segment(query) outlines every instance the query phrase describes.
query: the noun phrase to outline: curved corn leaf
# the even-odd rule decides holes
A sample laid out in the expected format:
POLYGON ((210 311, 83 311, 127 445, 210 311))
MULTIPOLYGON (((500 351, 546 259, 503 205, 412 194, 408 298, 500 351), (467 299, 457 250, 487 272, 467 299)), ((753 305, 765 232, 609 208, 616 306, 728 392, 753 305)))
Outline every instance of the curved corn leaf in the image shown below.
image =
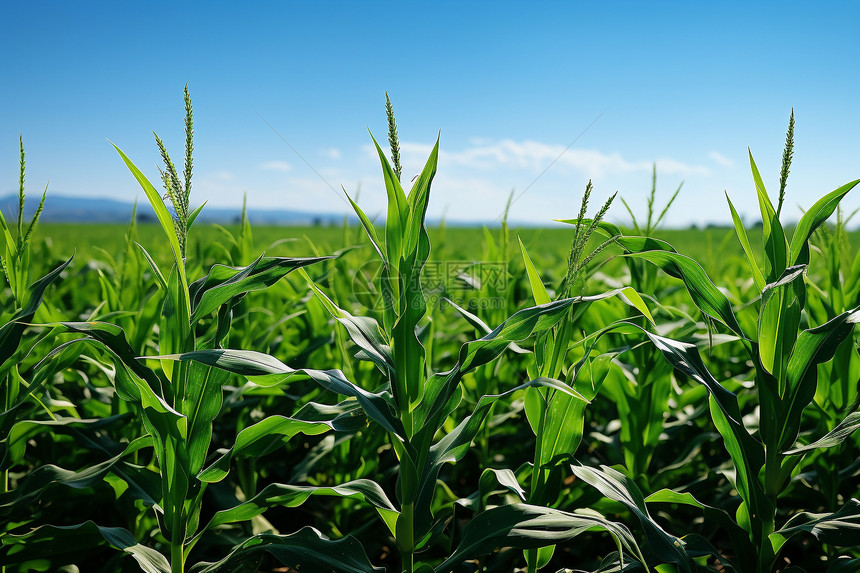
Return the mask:
POLYGON ((451 431, 431 446, 424 465, 416 468, 418 488, 416 508, 415 526, 418 538, 430 530, 432 518, 430 512, 438 474, 444 464, 457 462, 465 456, 473 440, 483 426, 493 404, 498 400, 530 387, 545 387, 585 404, 588 400, 569 386, 560 381, 547 378, 537 378, 499 394, 481 396, 470 415, 466 417, 451 431))
POLYGON ((383 251, 384 247, 380 241, 375 227, 362 209, 358 206, 344 189, 344 193, 349 201, 360 221, 374 249, 377 253, 384 263, 386 259, 383 251))
POLYGON ((624 256, 644 259, 660 268, 669 275, 682 280, 696 306, 705 314, 721 322, 738 336, 745 337, 727 297, 716 287, 702 267, 694 260, 684 255, 667 251, 647 250, 648 251, 630 252, 624 256))
POLYGON ((150 268, 158 284, 165 293, 168 287, 167 282, 162 272, 147 250, 139 243, 135 242, 136 245, 142 253, 150 268))
POLYGON ((490 362, 500 355, 512 342, 519 342, 552 328, 578 299, 569 298, 521 310, 515 313, 493 330, 482 338, 463 344, 460 349, 457 364, 448 371, 434 374, 428 379, 423 400, 413 412, 413 424, 420 429, 416 437, 419 443, 430 444, 434 434, 456 404, 450 404, 462 377, 470 370, 490 362))
MULTIPOLYGON (((771 515, 773 510, 772 504, 765 494, 758 478, 758 472, 764 466, 765 456, 763 444, 751 435, 744 426, 736 396, 720 384, 706 368, 695 345, 674 340, 644 331, 640 328, 669 362, 675 368, 707 388, 710 394, 709 401, 713 421, 724 442, 737 471, 736 486, 743 500, 754 509, 757 515, 771 515)), ((757 536, 761 533, 750 532, 757 536)))
POLYGON ((830 360, 843 340, 849 336, 860 319, 860 307, 841 314, 821 326, 802 331, 796 340, 786 370, 786 386, 778 447, 783 450, 792 446, 798 435, 803 411, 813 399, 818 381, 817 365, 830 360))
POLYGON ((785 455, 795 455, 804 453, 818 449, 833 447, 840 444, 860 427, 860 412, 855 411, 846 416, 834 429, 821 438, 807 445, 798 447, 783 453, 785 455))
POLYGON ((115 145, 111 141, 111 144, 119 154, 127 167, 141 186, 153 208, 170 245, 179 275, 179 283, 183 288, 179 289, 184 295, 186 307, 191 308, 187 296, 187 287, 188 283, 181 249, 174 225, 173 219, 159 193, 132 161, 115 145))
MULTIPOLYGON (((648 496, 645 500, 646 504, 655 503, 667 503, 691 506, 701 510, 704 517, 707 521, 720 526, 728 533, 733 548, 740 563, 752 563, 756 561, 757 550, 751 542, 748 534, 735 520, 729 513, 722 509, 701 503, 689 492, 680 493, 669 489, 662 489, 648 496)), ((686 542, 690 536, 685 536, 686 542)))
MULTIPOLYGON (((449 299, 445 298, 446 303, 452 307, 474 328, 485 335, 493 331, 486 323, 477 316, 461 307, 449 299)), ((522 348, 515 343, 511 343, 507 348, 518 354, 526 354, 531 352, 522 348)))
POLYGON ((661 563, 674 564, 677 571, 689 572, 693 570, 691 566, 692 560, 685 550, 683 541, 665 531, 651 516, 647 509, 643 495, 634 482, 624 474, 604 465, 599 469, 578 464, 572 464, 571 469, 575 476, 596 488, 604 496, 625 506, 636 515, 645 531, 648 548, 661 563))
POLYGON ((311 279, 304 270, 300 268, 299 272, 307 282, 309 287, 313 290, 318 299, 332 316, 346 328, 351 340, 363 351, 362 355, 375 364, 390 379, 394 379, 394 361, 391 350, 379 325, 374 319, 367 317, 357 317, 338 307, 311 279))
POLYGON ((47 489, 57 485, 61 485, 77 489, 88 488, 102 481, 105 475, 124 457, 144 448, 152 446, 153 442, 152 437, 144 436, 131 441, 123 451, 111 458, 100 463, 92 465, 79 471, 68 470, 51 464, 42 465, 28 474, 21 481, 16 489, 0 494, 0 515, 8 516, 22 510, 26 511, 47 489))
MULTIPOLYGON (((361 388, 350 382, 340 370, 330 370, 324 371, 308 369, 293 369, 271 356, 254 351, 221 349, 211 349, 194 351, 180 354, 146 357, 152 359, 194 361, 245 376, 265 376, 274 374, 278 375, 276 385, 294 376, 307 376, 325 388, 335 393, 356 398, 368 417, 372 419, 394 434, 403 437, 403 429, 402 424, 397 416, 389 394, 385 393, 372 393, 361 388)), ((262 385, 270 385, 262 380, 257 380, 262 385)))
POLYGON ((804 264, 809 262, 809 254, 808 241, 817 228, 833 213, 843 197, 859 183, 860 179, 848 183, 827 194, 816 202, 801 218, 793 234, 790 246, 790 255, 789 260, 790 264, 804 264))
POLYGON ((523 260, 529 280, 533 297, 536 305, 545 304, 552 301, 539 275, 526 250, 521 238, 518 237, 523 260))
POLYGON ((769 198, 761 177, 753 158, 750 150, 748 150, 750 164, 758 198, 763 225, 762 230, 766 256, 765 260, 767 271, 765 279, 769 282, 774 282, 783 274, 789 263, 788 246, 785 235, 777 214, 769 198))
POLYGON ((620 550, 625 550, 644 563, 644 559, 633 537, 625 526, 595 515, 570 513, 555 509, 527 504, 516 503, 492 508, 477 515, 464 527, 462 537, 455 551, 444 561, 433 569, 437 573, 449 573, 456 566, 466 560, 487 554, 500 547, 515 547, 521 549, 535 549, 567 541, 586 531, 603 530, 611 534, 620 550))
POLYGON ((765 287, 766 282, 759 267, 751 248, 745 227, 726 192, 726 198, 729 205, 736 233, 743 249, 753 276, 754 281, 759 292, 765 287))
POLYGON ((131 417, 128 413, 101 418, 83 419, 71 417, 66 417, 48 420, 21 420, 13 424, 6 438, 0 441, 0 447, 7 448, 8 459, 0 461, 0 469, 23 462, 27 442, 35 436, 45 432, 52 433, 58 433, 67 432, 74 433, 80 430, 96 430, 122 420, 126 420, 131 417))
POLYGON ((187 573, 231 573, 253 556, 263 553, 269 553, 284 565, 293 569, 324 572, 333 571, 340 573, 384 573, 384 569, 374 567, 369 561, 361 544, 349 536, 338 540, 331 540, 312 527, 305 527, 290 535, 258 534, 245 540, 234 548, 227 557, 215 563, 199 563, 189 568, 187 573))
POLYGON ((218 264, 214 265, 206 276, 196 281, 189 286, 193 312, 191 318, 192 323, 213 312, 222 305, 235 297, 270 287, 293 270, 306 266, 335 258, 330 256, 304 258, 272 257, 264 258, 262 255, 246 267, 236 268, 218 264))
MULTIPOLYGON (((201 481, 212 483, 220 481, 229 473, 231 459, 238 456, 258 457, 266 454, 281 446, 291 438, 299 433, 307 435, 318 435, 331 430, 340 431, 356 429, 355 402, 349 405, 328 406, 311 403, 302 408, 296 415, 302 418, 293 418, 276 415, 270 416, 240 431, 236 437, 234 445, 213 462, 197 476, 201 481), (328 419, 307 420, 308 414, 312 414, 312 410, 328 419)), ((357 419, 363 428, 363 416, 357 419)))
POLYGON ((822 514, 803 512, 795 515, 779 530, 771 534, 769 538, 775 552, 779 550, 788 539, 797 533, 804 532, 810 533, 823 543, 843 547, 850 547, 855 548, 860 546, 860 501, 853 498, 846 502, 836 513, 822 514))
POLYGON ((164 556, 155 550, 138 543, 130 532, 125 529, 117 527, 101 527, 90 521, 78 525, 64 526, 45 525, 22 535, 13 535, 2 538, 3 548, 0 552, 0 561, 5 565, 14 565, 47 560, 54 567, 66 564, 71 564, 91 554, 93 547, 105 544, 131 555, 144 573, 171 573, 170 564, 164 556))
POLYGON ((394 533, 396 520, 399 513, 376 482, 366 479, 359 479, 334 486, 305 486, 274 483, 268 485, 252 498, 232 508, 216 512, 208 524, 200 530, 196 537, 200 537, 207 531, 224 524, 247 521, 261 514, 270 507, 299 507, 311 496, 330 496, 362 500, 376 509, 391 533, 394 533))
POLYGON ((15 353, 20 343, 21 336, 41 304, 44 293, 48 286, 53 283, 73 260, 74 255, 33 283, 27 290, 28 295, 21 309, 16 312, 10 321, 0 327, 0 366, 15 353))

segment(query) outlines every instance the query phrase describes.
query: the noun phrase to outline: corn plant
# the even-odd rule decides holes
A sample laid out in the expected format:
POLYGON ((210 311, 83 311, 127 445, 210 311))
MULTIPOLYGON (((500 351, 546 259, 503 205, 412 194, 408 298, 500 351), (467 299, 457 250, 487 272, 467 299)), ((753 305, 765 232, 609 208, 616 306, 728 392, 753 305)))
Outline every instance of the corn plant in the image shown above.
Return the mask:
MULTIPOLYGON (((207 485, 224 477, 217 466, 204 468, 212 436, 212 424, 220 411, 222 387, 229 377, 225 372, 200 364, 167 360, 151 363, 156 369, 138 360, 121 327, 105 322, 62 322, 64 329, 87 336, 61 345, 51 355, 60 356, 83 342, 96 347, 109 358, 110 374, 117 396, 139 414, 144 430, 117 455, 103 463, 55 481, 68 484, 88 484, 112 472, 138 492, 155 512, 159 528, 169 550, 166 555, 137 542, 132 534, 122 529, 101 527, 89 522, 63 529, 45 525, 12 541, 5 559, 16 563, 30 558, 48 544, 65 549, 86 539, 91 543, 105 543, 132 555, 145 571, 185 571, 187 556, 208 529, 238 520, 219 516, 204 527, 200 525, 201 506, 207 485), (115 469, 123 458, 148 448, 154 449, 160 492, 146 488, 126 473, 115 469)), ((174 255, 171 271, 165 274, 144 249, 140 247, 158 284, 162 298, 158 347, 163 354, 190 352, 205 348, 217 348, 228 338, 235 307, 248 293, 265 289, 295 269, 324 260, 324 258, 258 258, 248 266, 236 268, 216 265, 204 276, 189 284, 186 271, 187 234, 199 210, 188 209, 192 142, 192 110, 186 86, 186 168, 182 184, 160 139, 156 139, 166 167, 162 177, 176 211, 171 215, 158 192, 120 149, 116 149, 147 195, 174 255)), ((344 563, 359 563, 355 546, 349 542, 328 542, 315 531, 300 531, 292 537, 273 536, 240 543, 223 563, 209 565, 213 571, 246 556, 264 551, 288 557, 315 540, 339 554, 344 563)), ((302 433, 319 433, 336 427, 332 420, 346 411, 342 408, 321 409, 310 404, 301 413, 307 412, 311 420, 279 419, 248 428, 236 438, 242 449, 260 448, 260 441, 302 433)), ((293 498, 309 495, 308 491, 291 491, 293 498)))
MULTIPOLYGON (((528 504, 515 503, 489 508, 477 515, 463 530, 458 546, 438 564, 415 557, 439 544, 453 516, 453 506, 433 510, 438 477, 443 465, 463 459, 495 401, 530 387, 546 387, 584 401, 569 385, 541 376, 496 394, 482 396, 469 413, 441 438, 437 437, 463 397, 461 382, 466 373, 499 357, 510 345, 551 329, 569 310, 576 300, 567 298, 518 311, 481 338, 462 345, 451 370, 429 374, 421 336, 426 304, 420 281, 421 270, 429 256, 430 246, 424 220, 438 155, 438 138, 428 161, 407 195, 401 186, 399 176, 373 138, 379 156, 388 197, 388 209, 384 234, 380 235, 362 209, 349 198, 383 266, 379 284, 384 302, 381 324, 372 318, 356 316, 338 306, 308 277, 309 285, 329 312, 347 331, 361 359, 374 364, 382 381, 373 392, 355 385, 338 370, 292 369, 274 357, 247 350, 203 350, 166 357, 212 365, 246 376, 280 377, 308 376, 329 390, 355 400, 369 418, 384 428, 399 462, 394 496, 397 504, 392 511, 389 501, 373 503, 397 545, 402 572, 447 572, 468 558, 479 556, 505 544, 526 549, 552 545, 595 527, 609 530, 621 548, 635 555, 639 550, 625 528, 596 516, 574 514, 528 504)), ((399 163, 396 144, 391 146, 395 167, 399 163)))
POLYGON ((752 365, 758 410, 757 423, 750 427, 741 412, 737 395, 725 388, 705 365, 695 346, 645 331, 647 337, 676 370, 707 388, 712 419, 726 446, 735 471, 733 482, 741 502, 732 512, 706 505, 690 495, 664 489, 649 496, 648 501, 684 504, 698 508, 725 527, 732 541, 736 559, 734 563, 710 549, 715 558, 741 571, 770 572, 787 540, 800 531, 810 532, 824 543, 850 546, 860 542, 849 525, 858 518, 858 502, 852 499, 832 514, 797 514, 779 525, 779 500, 793 474, 809 452, 839 444, 860 426, 855 416, 848 416, 832 431, 807 445, 796 443, 818 385, 818 365, 830 361, 841 343, 850 337, 855 323, 860 319, 860 308, 848 309, 822 325, 804 328, 803 316, 807 295, 804 279, 810 260, 809 240, 817 228, 832 214, 840 201, 860 180, 849 182, 821 198, 802 216, 789 242, 779 218, 792 151, 794 119, 792 114, 783 161, 778 207, 774 208, 750 152, 750 163, 764 225, 762 236, 765 268, 760 269, 745 230, 730 200, 729 205, 738 236, 760 294, 756 332, 743 330, 731 303, 696 262, 680 254, 665 242, 639 237, 624 237, 618 230, 603 226, 627 252, 627 256, 641 259, 682 280, 698 310, 736 335, 752 365))
POLYGON ((2 307, 3 325, 0 329, 0 391, 2 395, 2 413, 0 417, 0 468, 2 472, 2 493, 8 492, 10 488, 7 448, 8 434, 16 418, 15 411, 24 407, 27 402, 38 401, 38 396, 26 391, 27 385, 19 371, 19 364, 46 335, 25 337, 25 332, 41 306, 44 292, 61 274, 71 262, 70 258, 33 283, 28 285, 31 271, 30 246, 33 234, 44 205, 47 187, 31 221, 25 225, 24 212, 25 151, 22 136, 19 140, 20 148, 18 204, 16 232, 14 236, 1 211, 0 214, 0 262, 11 293, 11 299, 2 307))

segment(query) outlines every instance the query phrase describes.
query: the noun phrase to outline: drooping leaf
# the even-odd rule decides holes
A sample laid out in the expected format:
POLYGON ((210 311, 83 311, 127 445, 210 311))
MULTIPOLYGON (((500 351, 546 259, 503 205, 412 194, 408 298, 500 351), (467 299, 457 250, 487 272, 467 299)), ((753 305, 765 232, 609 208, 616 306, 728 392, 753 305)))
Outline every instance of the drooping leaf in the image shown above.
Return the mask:
POLYGON ((677 571, 692 571, 692 560, 685 550, 683 541, 667 532, 651 517, 642 494, 635 482, 623 474, 607 466, 603 466, 599 469, 578 464, 573 464, 570 469, 576 476, 594 487, 609 499, 622 503, 636 515, 645 531, 648 542, 647 550, 653 553, 661 563, 674 564, 677 571))
POLYGON ((796 455, 823 448, 827 448, 837 446, 854 433, 860 426, 860 412, 855 411, 846 416, 834 429, 819 439, 807 445, 798 447, 788 451, 784 452, 784 455, 796 455))
POLYGON ((91 553, 94 546, 105 544, 131 555, 144 573, 171 573, 170 564, 164 556, 155 550, 138 543, 130 532, 125 529, 117 527, 101 527, 90 521, 78 525, 64 526, 44 525, 22 535, 12 535, 3 539, 3 548, 0 552, 0 562, 8 566, 47 560, 54 567, 66 564, 72 564, 91 553))
POLYGON ((306 486, 274 483, 268 485, 251 499, 234 507, 216 512, 208 524, 198 533, 198 537, 207 531, 227 523, 247 521, 261 514, 270 507, 297 507, 304 503, 310 496, 331 496, 346 499, 360 499, 375 508, 393 535, 398 512, 379 485, 371 480, 360 479, 333 486, 306 486))
POLYGON ((454 566, 468 559, 485 555, 500 547, 515 547, 521 549, 533 549, 565 542, 589 530, 598 529, 610 532, 620 551, 625 550, 643 562, 645 561, 633 537, 625 526, 595 515, 570 513, 555 509, 526 504, 516 503, 488 509, 475 517, 464 527, 460 543, 452 554, 433 570, 437 573, 448 573, 454 566))
POLYGON ((855 547, 860 546, 860 501, 852 498, 848 501, 836 513, 815 513, 802 512, 795 515, 779 530, 770 535, 770 540, 776 551, 790 538, 797 533, 803 532, 812 533, 820 542, 841 547, 855 547))
POLYGON ((312 527, 305 527, 295 533, 289 535, 257 534, 245 540, 234 548, 226 558, 214 563, 199 563, 189 568, 187 573, 231 573, 252 556, 262 553, 269 553, 281 563, 293 569, 324 572, 333 571, 340 573, 383 573, 384 569, 374 567, 369 561, 361 544, 351 536, 336 540, 331 540, 312 527))

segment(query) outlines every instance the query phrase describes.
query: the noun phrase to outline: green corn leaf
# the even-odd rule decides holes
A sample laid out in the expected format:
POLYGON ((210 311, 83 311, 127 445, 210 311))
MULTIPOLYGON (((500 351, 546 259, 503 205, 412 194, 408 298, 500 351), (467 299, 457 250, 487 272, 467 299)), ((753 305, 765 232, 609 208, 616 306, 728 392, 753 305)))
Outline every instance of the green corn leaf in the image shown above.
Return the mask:
POLYGON ((763 239, 765 244, 766 262, 768 269, 766 280, 772 282, 782 275, 788 265, 788 247, 783 229, 776 212, 769 198, 761 177, 750 151, 748 149, 750 163, 760 207, 763 226, 763 239))
POLYGON ((195 475, 200 471, 208 454, 212 433, 212 424, 221 409, 222 399, 222 387, 228 380, 229 374, 225 371, 197 363, 192 363, 189 368, 188 381, 185 395, 182 399, 179 410, 187 417, 188 437, 188 474, 195 475))
POLYGON ((384 373, 392 380, 394 376, 394 362, 390 348, 386 343, 383 332, 379 325, 374 319, 367 317, 356 317, 336 305, 310 278, 304 270, 300 268, 300 273, 328 312, 346 328, 351 340, 363 351, 365 356, 375 364, 384 373))
POLYGON ((846 416, 834 429, 821 438, 807 445, 798 447, 788 451, 784 452, 784 455, 796 455, 819 449, 837 446, 854 433, 860 426, 860 412, 855 411, 846 416))
POLYGON ((336 486, 305 486, 274 483, 267 486, 251 499, 232 508, 216 512, 209 523, 198 534, 197 538, 207 531, 224 524, 247 521, 261 514, 270 507, 299 507, 311 496, 330 496, 346 499, 357 499, 365 502, 376 509, 391 533, 394 533, 396 519, 399 514, 378 484, 368 479, 359 479, 336 486))
POLYGON ((21 309, 13 315, 12 320, 0 327, 0 366, 7 361, 19 347, 21 336, 29 323, 33 318, 37 309, 41 306, 44 293, 48 286, 53 283, 73 260, 74 255, 35 282, 27 289, 28 295, 21 309))
POLYGON ((707 388, 710 394, 709 402, 714 423, 723 440, 737 471, 737 488, 742 498, 752 507, 756 515, 770 515, 773 509, 758 480, 758 473, 764 464, 764 449, 761 443, 748 432, 743 424, 737 397, 718 382, 707 369, 702 361, 697 349, 694 345, 666 338, 643 330, 646 335, 669 362, 675 368, 707 388))
POLYGON ((529 280, 534 300, 536 305, 545 304, 552 301, 535 267, 531 260, 521 239, 518 237, 523 260, 529 280))
POLYGON ((282 564, 293 569, 312 571, 335 571, 339 573, 384 573, 384 569, 374 567, 368 559, 361 543, 349 536, 338 540, 331 540, 312 527, 305 527, 297 532, 289 535, 259 534, 252 536, 233 548, 229 555, 216 563, 199 563, 189 568, 187 573, 233 573, 241 566, 263 553, 269 553, 282 564))
POLYGON ((0 515, 8 516, 23 512, 27 513, 30 504, 36 503, 40 497, 44 495, 46 490, 59 485, 76 489, 81 489, 90 487, 101 482, 106 474, 123 458, 143 448, 151 446, 154 441, 148 435, 136 439, 129 443, 122 452, 109 459, 77 471, 65 469, 52 464, 45 464, 33 470, 20 482, 18 487, 10 492, 0 493, 0 515))
POLYGON ((420 285, 420 267, 412 254, 408 260, 402 259, 399 268, 401 272, 410 272, 407 277, 401 276, 400 284, 406 286, 403 290, 395 324, 391 330, 395 376, 391 378, 391 389, 396 403, 401 411, 409 411, 420 401, 424 388, 425 360, 425 349, 418 338, 416 330, 426 311, 426 305, 420 285))
POLYGON ((352 207, 359 219, 373 247, 383 262, 387 260, 384 250, 384 246, 380 241, 374 225, 361 208, 354 202, 344 188, 344 192, 352 207))
POLYGON ((8 456, 5 463, 0 463, 0 469, 22 463, 29 440, 38 435, 46 433, 53 434, 67 433, 75 435, 81 430, 92 432, 121 420, 127 420, 131 417, 128 413, 100 418, 83 419, 72 417, 63 417, 47 420, 37 420, 27 419, 18 421, 12 425, 5 439, 0 440, 0 446, 5 446, 8 456))
POLYGON ((198 216, 202 210, 209 201, 205 201, 205 202, 196 208, 192 210, 188 217, 187 224, 187 228, 190 229, 198 216))
MULTIPOLYGON (((161 381, 154 372, 139 362, 134 351, 128 343, 123 329, 115 325, 98 321, 91 322, 63 322, 59 324, 71 332, 85 335, 103 345, 125 365, 133 374, 147 383, 154 398, 162 392, 161 381)), ((130 389, 122 399, 132 400, 131 396, 140 394, 130 389)))
POLYGON ((781 418, 781 428, 778 444, 779 450, 784 450, 792 446, 798 435, 803 411, 811 402, 814 396, 818 382, 817 365, 831 360, 842 341, 849 336, 860 319, 860 307, 841 314, 821 326, 802 331, 797 338, 787 366, 786 379, 786 393, 783 404, 783 414, 781 418))
POLYGON ((701 266, 694 260, 686 256, 674 252, 649 250, 642 252, 630 252, 625 256, 644 259, 660 268, 669 275, 682 280, 696 306, 705 314, 721 322, 738 336, 745 337, 727 297, 716 286, 701 266))
POLYGON ((463 376, 469 371, 494 360, 513 342, 519 342, 552 328, 578 299, 563 299, 558 301, 521 310, 515 313, 492 331, 480 339, 466 343, 460 347, 457 364, 451 369, 445 372, 433 374, 426 383, 425 394, 420 405, 413 411, 415 428, 420 428, 418 442, 429 444, 433 435, 450 412, 450 403, 463 376))
MULTIPOLYGON (((668 489, 662 489, 645 498, 646 504, 657 503, 665 503, 691 506, 701 510, 703 515, 707 522, 720 526, 728 534, 737 558, 741 563, 754 563, 756 559, 756 548, 752 545, 748 533, 740 527, 729 513, 722 509, 702 503, 687 491, 683 493, 668 489)), ((689 541, 690 535, 684 537, 684 541, 689 541)), ((720 555, 720 559, 726 558, 720 555)), ((735 569, 739 567, 732 565, 735 569)))
POLYGON ((822 513, 817 514, 804 512, 795 515, 779 530, 771 534, 769 538, 774 550, 778 551, 789 538, 798 533, 803 532, 809 533, 816 537, 820 542, 839 547, 846 547, 855 548, 860 545, 860 501, 853 498, 845 503, 837 512, 828 514, 822 513))
MULTIPOLYGON (((605 221, 600 221, 595 229, 597 231, 608 237, 618 237, 622 236, 622 232, 618 226, 605 221)), ((567 224, 574 225, 581 224, 579 225, 589 226, 594 220, 587 218, 582 219, 554 219, 555 221, 567 224)))
POLYGON ((368 416, 393 434, 403 437, 403 429, 402 424, 397 416, 389 394, 385 393, 371 393, 357 386, 348 380, 340 370, 330 370, 324 371, 308 369, 293 369, 271 356, 255 351, 220 349, 194 351, 180 354, 158 356, 147 358, 165 360, 192 360, 244 376, 263 376, 275 374, 279 375, 278 384, 294 376, 307 376, 325 388, 335 393, 356 398, 368 416))
POLYGON ((633 536, 625 526, 595 515, 570 513, 555 509, 517 503, 491 508, 474 517, 463 529, 461 540, 454 552, 444 561, 433 569, 437 573, 448 573, 457 565, 468 559, 485 555, 500 547, 515 547, 521 549, 535 549, 568 541, 589 530, 597 529, 609 532, 615 541, 620 553, 623 549, 645 562, 633 536))
POLYGON ((760 293, 765 286, 766 282, 752 251, 747 235, 746 230, 727 193, 726 198, 729 205, 736 233, 747 258, 757 288, 760 293))
POLYGON ((525 502, 527 494, 518 481, 513 471, 506 468, 502 469, 486 468, 482 473, 479 479, 479 491, 483 492, 487 495, 498 486, 518 497, 523 502, 525 502))
MULTIPOLYGON (((142 188, 154 210, 171 247, 176 265, 179 273, 179 281, 186 293, 188 284, 182 252, 174 226, 173 219, 162 199, 160 194, 136 166, 117 146, 111 143, 142 188)), ((190 303, 186 302, 186 306, 190 307, 190 303)))
POLYGON ((759 357, 764 368, 780 382, 779 395, 784 392, 785 369, 788 357, 794 344, 805 298, 805 289, 803 278, 806 268, 805 264, 787 268, 778 280, 765 286, 762 290, 760 311, 758 320, 759 346, 759 357))
MULTIPOLYGON (((485 335, 493 331, 481 318, 464 309, 449 299, 445 298, 445 302, 453 308, 474 328, 485 335)), ((515 343, 511 343, 508 347, 509 349, 518 354, 525 354, 530 353, 530 351, 523 349, 515 343)))
POLYGON ((827 194, 816 202, 800 219, 792 237, 790 248, 790 264, 804 264, 809 262, 809 256, 808 241, 817 228, 833 213, 843 197, 859 183, 860 179, 848 183, 827 194))
POLYGON ((483 426, 493 404, 498 400, 519 391, 534 387, 542 387, 554 390, 559 394, 570 396, 572 400, 587 404, 588 400, 569 386, 560 381, 546 378, 537 378, 496 395, 485 395, 479 399, 471 414, 465 418, 450 432, 430 447, 425 466, 418 468, 418 495, 416 505, 416 530, 419 537, 428 531, 431 525, 430 509, 438 475, 444 463, 455 463, 464 457, 468 451, 473 440, 483 426))
POLYGON ((437 168, 439 148, 439 135, 433 147, 424 168, 415 180, 407 198, 407 203, 409 207, 408 232, 403 250, 404 255, 424 248, 429 254, 429 243, 424 226, 424 222, 428 203, 430 190, 437 168), (423 248, 421 242, 427 243, 423 248))
POLYGON ((651 516, 647 508, 644 497, 634 481, 623 474, 607 466, 603 466, 599 469, 578 464, 573 464, 571 470, 575 476, 596 488, 604 496, 625 506, 636 515, 645 531, 648 548, 661 563, 676 565, 676 571, 692 572, 692 558, 685 550, 683 541, 665 531, 651 516))
POLYGON ((331 257, 289 258, 284 257, 272 258, 265 258, 261 256, 248 267, 236 268, 220 265, 214 265, 206 276, 192 283, 189 287, 193 311, 191 318, 192 323, 213 312, 223 304, 238 296, 270 287, 287 274, 299 268, 335 258, 331 257))
MULTIPOLYGON (((212 483, 220 481, 226 477, 230 469, 230 461, 238 456, 249 457, 256 457, 264 455, 284 445, 291 438, 299 433, 307 435, 318 435, 331 430, 340 431, 356 430, 354 421, 357 417, 355 410, 355 403, 335 406, 327 406, 310 403, 304 407, 293 418, 277 415, 269 416, 239 432, 232 447, 224 453, 197 476, 201 481, 212 483), (317 415, 305 420, 313 409, 317 415), (331 419, 312 419, 321 415, 331 419)), ((364 426, 363 417, 359 417, 359 422, 364 426)))
POLYGON ((166 558, 155 550, 138 543, 130 532, 125 529, 117 527, 101 527, 90 521, 81 524, 68 526, 44 525, 25 534, 10 536, 3 540, 3 548, 0 552, 0 560, 6 565, 16 565, 32 562, 48 562, 54 567, 74 563, 90 555, 94 546, 105 544, 131 555, 144 573, 171 573, 170 565, 166 558))
POLYGON ((158 284, 165 293, 167 290, 167 282, 163 274, 160 269, 146 249, 139 243, 135 242, 135 245, 140 249, 152 272, 158 284))
POLYGON ((386 260, 391 265, 397 265, 404 254, 402 243, 408 232, 407 225, 409 214, 409 207, 406 196, 396 175, 384 153, 376 141, 372 134, 370 134, 379 156, 383 174, 388 200, 388 207, 385 230, 386 242, 386 260))

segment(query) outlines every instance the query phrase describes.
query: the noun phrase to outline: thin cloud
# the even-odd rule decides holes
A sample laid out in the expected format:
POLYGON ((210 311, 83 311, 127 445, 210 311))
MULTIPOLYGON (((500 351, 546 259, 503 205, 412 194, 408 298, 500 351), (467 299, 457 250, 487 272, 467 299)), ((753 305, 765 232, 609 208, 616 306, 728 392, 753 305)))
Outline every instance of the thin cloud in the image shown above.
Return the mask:
POLYGON ((714 162, 723 167, 730 167, 734 166, 734 161, 727 157, 716 151, 711 151, 708 155, 714 162))
POLYGON ((330 148, 329 149, 325 149, 322 153, 324 157, 334 160, 339 160, 342 156, 342 152, 337 148, 330 148))
POLYGON ((260 168, 264 170, 272 170, 277 171, 288 172, 292 170, 292 166, 288 162, 280 160, 273 160, 261 164, 260 168))
MULTIPOLYGON (((607 153, 593 149, 573 148, 566 151, 563 145, 549 144, 530 140, 518 141, 506 139, 498 141, 473 140, 471 146, 456 152, 440 150, 439 164, 465 166, 474 169, 496 169, 500 168, 525 169, 536 173, 558 158, 556 165, 580 171, 590 177, 598 178, 606 175, 635 172, 650 172, 655 161, 659 173, 685 176, 692 175, 708 175, 712 172, 705 166, 688 164, 672 158, 661 158, 654 160, 630 160, 617 153, 607 153)), ((401 142, 401 152, 405 162, 423 162, 433 147, 428 144, 401 142)), ((367 151, 373 151, 368 145, 367 151)))

